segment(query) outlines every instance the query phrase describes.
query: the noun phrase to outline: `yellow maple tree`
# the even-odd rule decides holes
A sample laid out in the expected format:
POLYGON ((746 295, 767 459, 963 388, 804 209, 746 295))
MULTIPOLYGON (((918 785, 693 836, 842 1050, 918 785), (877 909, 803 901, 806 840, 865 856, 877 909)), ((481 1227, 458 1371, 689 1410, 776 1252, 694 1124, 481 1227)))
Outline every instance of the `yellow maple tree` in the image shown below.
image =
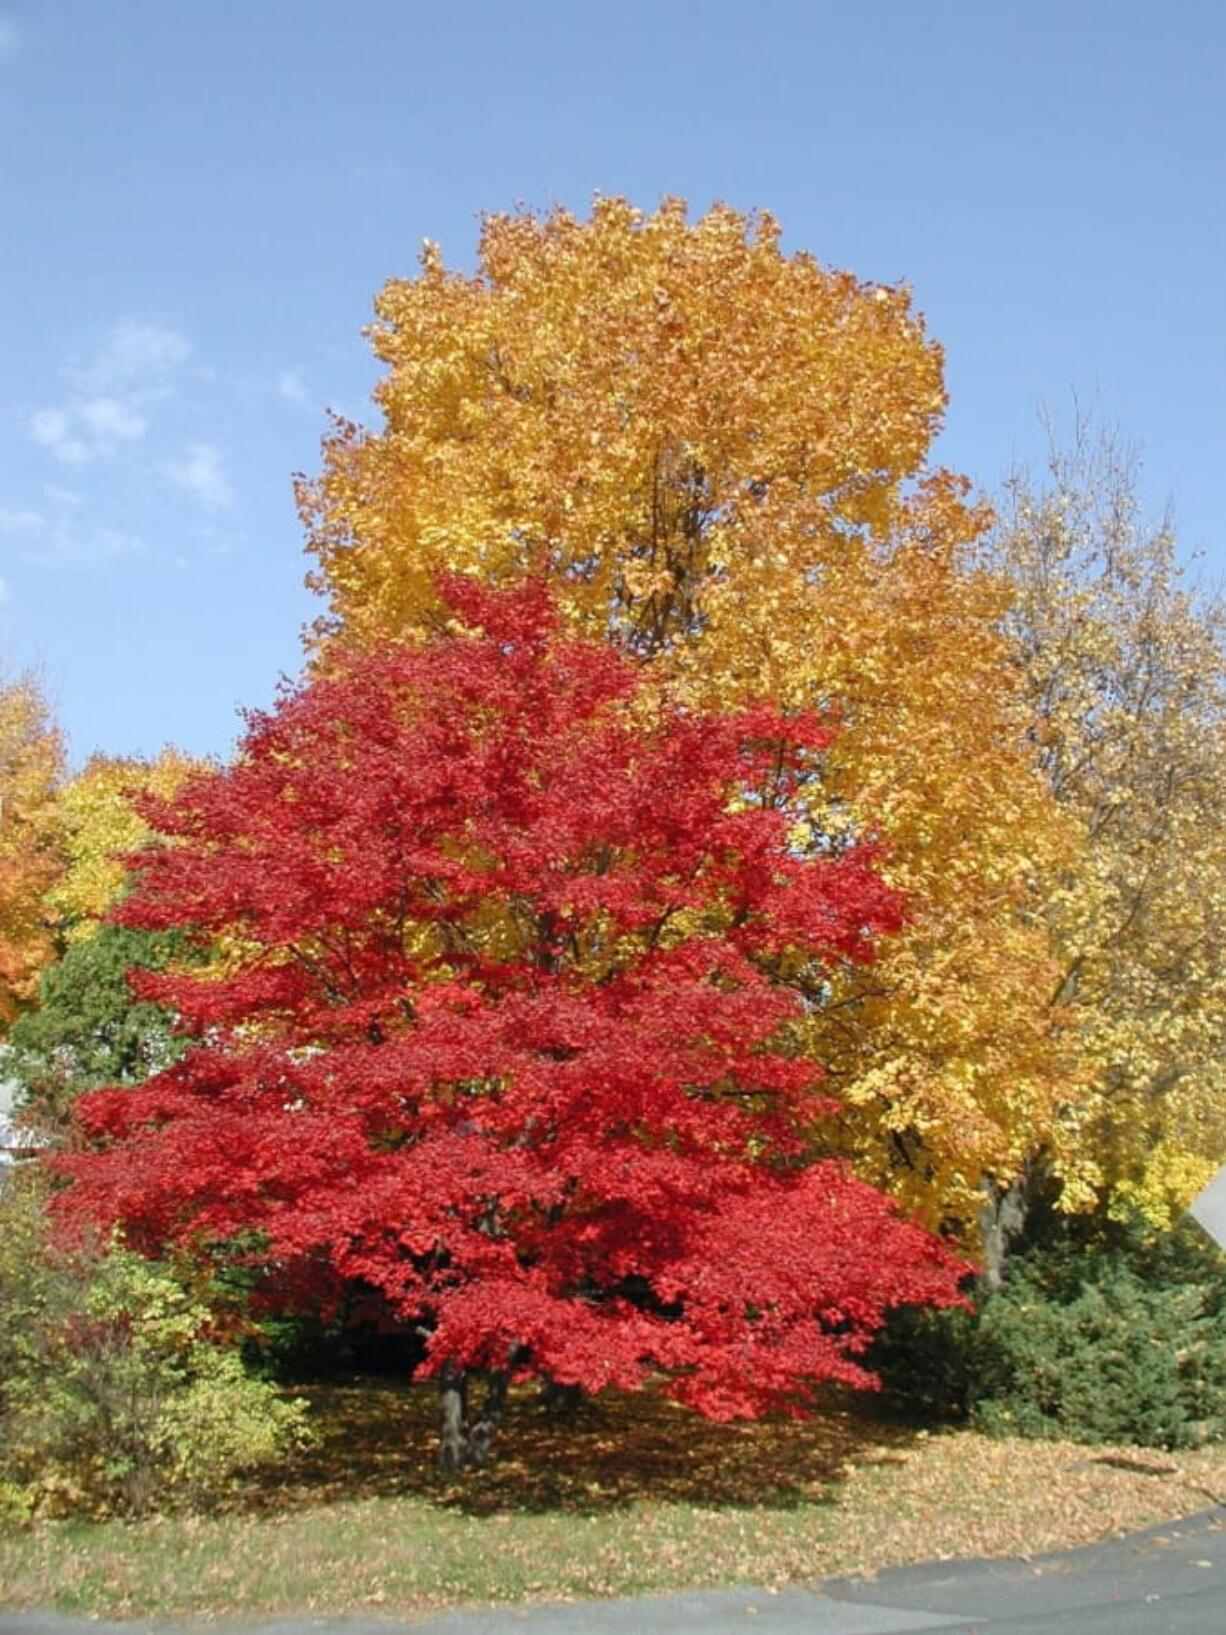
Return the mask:
POLYGON ((968 502, 964 481, 925 465, 945 402, 941 358, 904 289, 869 284, 782 249, 777 222, 718 206, 693 223, 678 200, 644 214, 623 200, 599 198, 586 222, 564 211, 487 218, 473 275, 450 272, 428 242, 417 278, 391 280, 378 296, 371 342, 386 371, 375 393, 382 429, 336 423, 319 478, 301 483, 300 502, 328 611, 315 630, 316 662, 326 664, 329 643, 420 637, 440 620, 434 577, 443 568, 499 580, 524 571, 548 572, 569 619, 641 653, 660 687, 699 705, 765 693, 788 704, 820 701, 842 721, 813 817, 835 845, 845 834, 882 838, 886 873, 908 894, 911 921, 867 975, 848 974, 813 997, 811 1042, 853 1112, 846 1138, 863 1170, 934 1220, 974 1221, 984 1196, 1008 1185, 1038 1151, 1075 1159, 1081 1078, 1059 1019, 1046 1003, 1058 969, 1035 893, 1069 848, 1068 830, 1026 747, 1027 703, 1001 629, 1008 587, 977 558, 988 515, 968 502))
POLYGON ((56 788, 63 769, 63 746, 38 685, 29 677, 0 683, 0 1025, 10 1022, 35 991, 39 970, 54 956, 55 946, 46 908, 46 896, 63 868, 56 811, 56 788))

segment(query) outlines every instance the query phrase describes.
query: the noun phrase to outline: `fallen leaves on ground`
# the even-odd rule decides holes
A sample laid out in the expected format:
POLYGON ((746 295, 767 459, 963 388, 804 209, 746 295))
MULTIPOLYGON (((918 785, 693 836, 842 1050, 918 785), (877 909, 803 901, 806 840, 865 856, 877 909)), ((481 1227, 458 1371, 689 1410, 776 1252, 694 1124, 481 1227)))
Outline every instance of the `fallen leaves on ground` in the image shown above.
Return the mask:
POLYGON ((240 1496, 230 1513, 208 1517, 163 1517, 140 1523, 51 1523, 0 1539, 0 1603, 106 1616, 208 1617, 294 1611, 323 1614, 367 1607, 400 1617, 455 1604, 605 1596, 740 1582, 773 1587, 922 1560, 957 1556, 1031 1555, 1174 1519, 1226 1498, 1226 1446, 1184 1453, 991 1439, 965 1431, 929 1433, 876 1420, 867 1402, 833 1395, 827 1411, 810 1423, 719 1427, 695 1420, 657 1397, 610 1397, 585 1407, 572 1422, 547 1417, 527 1398, 515 1403, 496 1465, 461 1482, 442 1480, 434 1467, 432 1395, 428 1391, 365 1385, 311 1392, 320 1441, 279 1479, 240 1496))

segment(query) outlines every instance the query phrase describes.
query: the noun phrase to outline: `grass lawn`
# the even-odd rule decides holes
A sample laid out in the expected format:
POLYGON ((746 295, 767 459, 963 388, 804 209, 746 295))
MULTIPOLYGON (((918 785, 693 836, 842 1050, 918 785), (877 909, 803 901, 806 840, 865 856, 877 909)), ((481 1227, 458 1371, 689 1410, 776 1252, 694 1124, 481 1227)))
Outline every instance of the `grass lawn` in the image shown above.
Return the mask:
POLYGON ((376 1610, 404 1616, 462 1603, 598 1596, 737 1582, 771 1585, 951 1554, 1036 1553, 1204 1509, 1226 1492, 1226 1447, 1179 1455, 990 1440, 965 1432, 933 1435, 883 1423, 853 1399, 832 1398, 828 1412, 808 1425, 710 1426, 657 1399, 610 1397, 586 1408, 570 1426, 547 1419, 529 1402, 518 1403, 509 1420, 496 1465, 461 1482, 443 1479, 434 1469, 432 1392, 367 1383, 310 1390, 317 1443, 271 1480, 242 1490, 224 1514, 127 1522, 48 1522, 0 1538, 0 1604, 113 1617, 201 1617, 376 1610))

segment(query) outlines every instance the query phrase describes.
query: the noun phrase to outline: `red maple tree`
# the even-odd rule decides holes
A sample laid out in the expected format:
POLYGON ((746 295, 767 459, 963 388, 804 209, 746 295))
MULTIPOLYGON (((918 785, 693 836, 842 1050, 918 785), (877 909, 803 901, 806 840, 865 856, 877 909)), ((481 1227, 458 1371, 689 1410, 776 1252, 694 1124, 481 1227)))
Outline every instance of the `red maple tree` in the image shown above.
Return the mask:
POLYGON ((426 1368, 444 1381, 446 1461, 480 1457, 490 1425, 464 1426, 463 1380, 484 1369, 500 1398, 508 1377, 532 1375, 594 1391, 663 1375, 673 1396, 716 1419, 804 1409, 818 1380, 873 1383, 857 1358, 892 1304, 954 1301, 962 1264, 838 1161, 820 1158, 822 1123, 836 1111, 798 1039, 805 1012, 788 975, 871 956, 874 937, 900 923, 900 905, 864 853, 833 854, 799 825, 797 799, 831 734, 819 718, 759 707, 704 719, 645 702, 634 662, 599 643, 564 637, 540 585, 494 592, 454 579, 445 586, 454 624, 430 642, 352 658, 251 720, 239 760, 144 808, 169 844, 138 855, 138 888, 116 917, 145 930, 184 926, 227 943, 224 971, 143 975, 142 991, 174 1007, 196 1041, 184 1058, 137 1089, 96 1091, 79 1104, 89 1148, 69 1158, 68 1216, 122 1224, 130 1242, 154 1254, 179 1243, 240 1243, 279 1294, 366 1289, 399 1321, 427 1333, 426 1368))

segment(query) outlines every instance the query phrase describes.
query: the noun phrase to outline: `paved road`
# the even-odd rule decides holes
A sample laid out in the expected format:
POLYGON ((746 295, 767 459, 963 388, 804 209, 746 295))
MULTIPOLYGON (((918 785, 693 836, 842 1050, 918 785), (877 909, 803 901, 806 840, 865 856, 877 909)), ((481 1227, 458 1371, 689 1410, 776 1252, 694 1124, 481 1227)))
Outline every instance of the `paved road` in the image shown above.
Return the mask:
MULTIPOLYGON (((835 1579, 813 1589, 788 1589, 773 1595, 755 1588, 700 1592, 629 1600, 449 1613, 409 1625, 364 1619, 288 1620, 258 1625, 259 1635, 479 1635, 903 1635, 912 1631, 945 1631, 976 1635, 1222 1635, 1226 1628, 1226 1507, 1181 1522, 1083 1549, 1024 1560, 939 1563, 884 1572, 873 1579, 835 1579)), ((137 1635, 138 1630, 171 1635, 170 1626, 101 1623, 42 1614, 0 1614, 0 1635, 137 1635)))

